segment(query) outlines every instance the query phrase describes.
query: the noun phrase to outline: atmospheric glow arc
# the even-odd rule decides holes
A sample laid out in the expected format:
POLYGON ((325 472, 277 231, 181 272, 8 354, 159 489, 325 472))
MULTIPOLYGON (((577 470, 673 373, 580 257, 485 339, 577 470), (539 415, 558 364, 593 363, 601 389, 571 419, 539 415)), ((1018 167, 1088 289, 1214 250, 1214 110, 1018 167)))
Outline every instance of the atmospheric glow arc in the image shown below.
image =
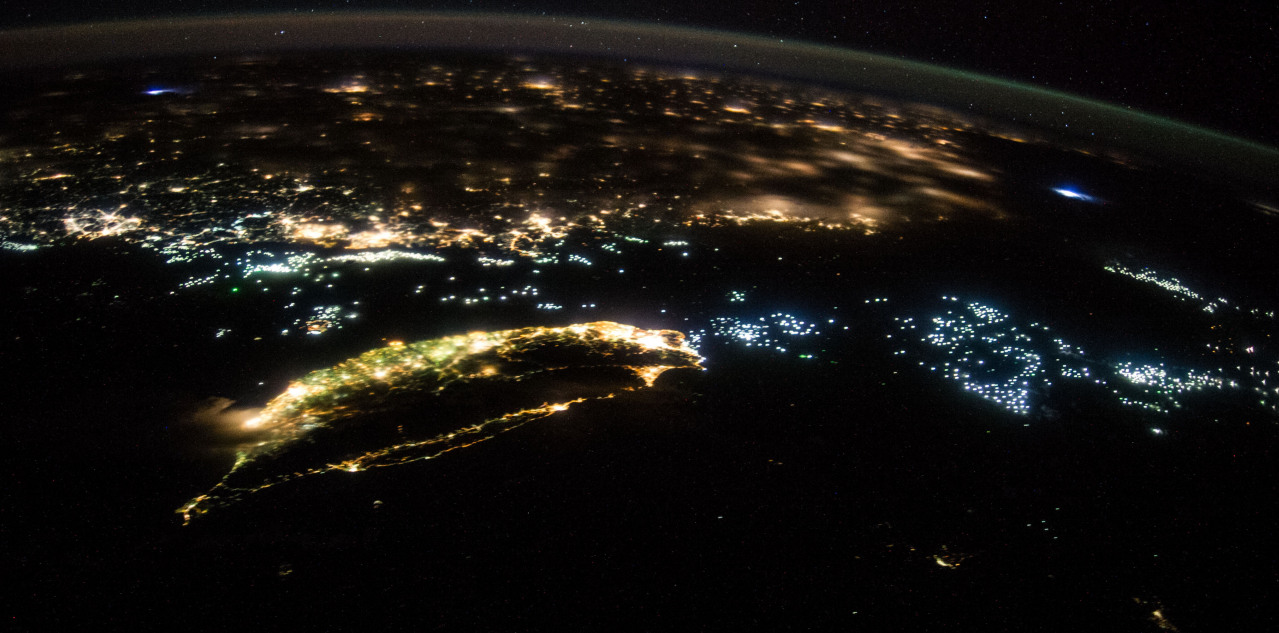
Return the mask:
POLYGON ((1035 126, 1047 126, 1065 134, 1086 134, 1090 140, 1127 147, 1223 175, 1266 183, 1279 168, 1279 149, 1196 126, 1073 95, 974 73, 888 56, 810 43, 778 40, 764 36, 588 18, 552 17, 515 14, 468 14, 421 12, 375 12, 318 15, 272 14, 203 17, 160 21, 124 21, 0 31, 0 65, 11 68, 190 54, 256 54, 335 48, 503 51, 513 54, 564 54, 716 69, 720 72, 761 73, 965 109, 1006 120, 1032 113, 1035 126), (120 40, 135 43, 129 49, 119 47, 120 40), (1230 156, 1229 168, 1220 163, 1230 156))

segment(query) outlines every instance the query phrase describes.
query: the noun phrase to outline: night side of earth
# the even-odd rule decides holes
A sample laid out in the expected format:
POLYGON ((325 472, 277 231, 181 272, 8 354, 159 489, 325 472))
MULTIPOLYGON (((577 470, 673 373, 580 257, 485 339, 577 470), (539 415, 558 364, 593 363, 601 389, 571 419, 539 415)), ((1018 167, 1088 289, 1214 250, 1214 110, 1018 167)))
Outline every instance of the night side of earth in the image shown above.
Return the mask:
POLYGON ((1243 631, 1273 594, 1276 424, 1279 420, 1278 211, 1270 190, 1160 164, 1159 157, 892 97, 701 69, 546 55, 297 52, 9 71, 0 105, 0 352, 10 370, 2 401, 14 447, 5 554, 26 581, 20 625, 33 631, 63 619, 143 621, 171 611, 203 623, 429 622, 494 630, 649 623, 657 630, 715 626, 789 629, 1243 631))

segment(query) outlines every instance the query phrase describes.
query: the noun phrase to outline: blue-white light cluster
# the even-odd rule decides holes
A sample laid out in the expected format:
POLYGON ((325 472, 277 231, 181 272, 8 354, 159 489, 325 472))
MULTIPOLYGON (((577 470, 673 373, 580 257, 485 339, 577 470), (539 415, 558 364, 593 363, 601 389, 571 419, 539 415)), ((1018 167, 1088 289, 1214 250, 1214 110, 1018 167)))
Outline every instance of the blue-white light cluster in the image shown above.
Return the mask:
POLYGON ((476 261, 484 267, 506 267, 513 266, 516 262, 512 259, 508 259, 496 258, 484 256, 479 256, 476 261))
MULTIPOLYGON (((960 382, 964 390, 996 404, 1014 414, 1027 415, 1032 411, 1031 394, 1051 387, 1053 374, 1068 379, 1092 379, 1092 372, 1082 359, 1083 350, 1046 334, 1050 329, 1037 323, 1019 325, 999 309, 977 302, 970 302, 931 318, 925 323, 917 322, 914 317, 897 317, 896 321, 900 332, 926 346, 919 365, 949 380, 960 382)), ((943 301, 953 304, 959 303, 958 297, 944 296, 943 301)), ((894 354, 907 355, 908 349, 900 349, 894 354)))
POLYGON ((344 263, 348 262, 370 264, 377 264, 397 261, 414 262, 445 262, 447 258, 431 253, 424 253, 412 251, 384 249, 386 250, 377 250, 363 251, 356 253, 332 256, 320 259, 321 263, 331 262, 336 263, 344 263))
POLYGON ((1176 278, 1162 275, 1148 268, 1143 268, 1139 270, 1134 270, 1117 263, 1113 263, 1104 267, 1106 271, 1126 276, 1141 282, 1151 284, 1169 292, 1181 299, 1187 299, 1202 300, 1201 296, 1186 286, 1176 278))
MULTIPOLYGON (((339 305, 329 305, 315 306, 309 316, 294 320, 294 326, 304 328, 308 335, 320 335, 330 330, 341 329, 344 321, 355 319, 360 315, 354 310, 359 302, 352 302, 352 307, 346 308, 339 305)), ((281 330, 281 335, 287 335, 289 330, 281 330)))
POLYGON ((1182 408, 1184 395, 1207 389, 1222 389, 1227 385, 1222 377, 1209 372, 1199 372, 1187 369, 1177 370, 1168 368, 1164 363, 1152 364, 1139 364, 1131 362, 1121 362, 1113 366, 1115 373, 1141 389, 1148 398, 1132 398, 1116 391, 1122 404, 1159 412, 1167 412, 1169 408, 1182 408))
MULTIPOLYGON (((789 351, 789 346, 800 342, 805 339, 817 339, 821 334, 817 325, 790 314, 778 312, 767 316, 750 319, 735 317, 717 317, 710 319, 710 328, 691 331, 688 338, 690 346, 697 348, 712 337, 747 347, 765 348, 784 353, 789 351)), ((805 358, 813 358, 812 353, 804 353, 799 356, 805 358)))
POLYGON ((42 246, 35 244, 13 242, 6 240, 0 240, 0 249, 21 252, 33 251, 38 249, 42 246))
MULTIPOLYGON (((247 279, 256 276, 262 277, 268 275, 281 278, 296 275, 305 275, 314 283, 324 282, 339 275, 336 271, 325 271, 330 265, 347 264, 364 264, 369 267, 390 262, 428 262, 437 263, 447 261, 444 257, 431 253, 386 249, 327 256, 307 251, 287 251, 279 252, 262 249, 251 249, 245 251, 226 263, 219 265, 215 273, 192 277, 179 284, 179 288, 186 289, 209 284, 219 280, 247 279)), ((204 259, 227 260, 217 249, 205 248, 192 250, 170 247, 159 249, 167 257, 166 264, 183 264, 204 259)))
MULTIPOLYGON (((440 303, 450 303, 457 302, 465 306, 485 306, 503 304, 510 302, 535 298, 540 295, 540 291, 536 286, 528 285, 517 288, 509 288, 504 285, 494 287, 478 287, 471 295, 460 295, 454 294, 444 295, 439 298, 440 303)), ((538 304, 539 309, 545 309, 541 306, 551 304, 538 304)))
MULTIPOLYGON (((1205 370, 1172 367, 1162 362, 1123 361, 1104 364, 1086 355, 1084 350, 1049 334, 1050 328, 1036 323, 1020 324, 996 308, 977 302, 969 302, 921 322, 912 317, 896 317, 898 332, 886 336, 891 341, 904 334, 909 344, 896 350, 893 355, 918 356, 919 366, 944 378, 962 383, 963 389, 996 404, 1014 414, 1029 415, 1035 408, 1034 398, 1048 396, 1055 379, 1066 379, 1103 389, 1121 405, 1164 415, 1184 407, 1187 398, 1208 390, 1218 391, 1241 389, 1247 383, 1258 397, 1258 404, 1274 411, 1279 389, 1268 383, 1272 372, 1237 365, 1232 375, 1224 368, 1205 370)), ((957 297, 942 297, 946 303, 960 303, 957 297)), ((1255 347, 1246 347, 1243 355, 1252 355, 1255 347)))

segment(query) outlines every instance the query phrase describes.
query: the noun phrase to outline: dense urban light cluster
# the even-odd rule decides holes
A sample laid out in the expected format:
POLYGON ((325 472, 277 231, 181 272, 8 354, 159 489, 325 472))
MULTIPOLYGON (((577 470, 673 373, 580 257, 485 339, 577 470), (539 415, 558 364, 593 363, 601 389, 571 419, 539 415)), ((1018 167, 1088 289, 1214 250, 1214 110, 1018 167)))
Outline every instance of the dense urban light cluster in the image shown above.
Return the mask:
POLYGON ((336 471, 351 472, 427 459, 485 440, 533 420, 544 418, 585 400, 613 398, 620 392, 651 386, 660 374, 675 368, 699 368, 701 359, 678 331, 648 330, 611 322, 595 322, 575 325, 473 333, 411 343, 394 342, 326 369, 314 371, 294 382, 243 425, 261 438, 240 450, 232 470, 212 490, 189 501, 178 510, 187 520, 253 492, 306 476, 336 471), (318 433, 377 411, 392 409, 401 398, 419 408, 464 385, 494 385, 495 396, 521 380, 546 380, 574 368, 597 368, 597 385, 577 384, 578 376, 565 383, 583 395, 533 406, 524 406, 444 432, 415 432, 397 421, 399 442, 353 453, 345 446, 331 446, 332 459, 289 467, 275 464, 294 445, 304 440, 314 451, 318 433), (617 377, 610 377, 606 370, 617 370, 617 377))

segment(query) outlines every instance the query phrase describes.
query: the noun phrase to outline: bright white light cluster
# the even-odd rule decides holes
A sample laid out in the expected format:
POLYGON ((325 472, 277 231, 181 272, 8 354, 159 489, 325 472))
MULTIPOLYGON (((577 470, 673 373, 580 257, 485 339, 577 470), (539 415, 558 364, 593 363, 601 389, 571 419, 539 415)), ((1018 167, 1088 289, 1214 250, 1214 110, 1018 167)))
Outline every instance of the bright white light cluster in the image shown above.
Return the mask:
MULTIPOLYGON (((343 328, 343 321, 358 318, 358 313, 354 311, 354 306, 359 304, 358 300, 352 304, 352 308, 344 308, 338 305, 318 306, 314 307, 310 316, 294 320, 294 326, 304 327, 308 335, 320 335, 330 330, 343 328)), ((287 329, 281 333, 287 335, 287 329)))
POLYGON ((21 252, 33 251, 41 248, 41 245, 24 243, 20 243, 4 240, 0 240, 0 249, 21 252))
POLYGON ((514 289, 509 289, 504 285, 496 288, 478 287, 473 294, 460 296, 455 294, 440 296, 440 303, 460 302, 463 306, 483 306, 501 304, 514 300, 520 300, 538 297, 540 292, 536 286, 528 285, 514 289))
MULTIPOLYGON (((1279 413, 1279 388, 1276 384, 1276 380, 1279 376, 1279 371, 1265 370, 1250 366, 1247 370, 1247 378, 1250 388, 1259 398, 1259 404, 1273 412, 1279 413)), ((1230 386, 1234 387, 1239 385, 1238 381, 1232 381, 1230 386)))
MULTIPOLYGON (((1037 323, 1019 324, 1001 311, 975 301, 921 322, 912 317, 896 317, 899 333, 886 335, 891 340, 902 333, 924 346, 918 349, 920 366, 947 379, 960 382, 964 389, 1021 416, 1031 413, 1033 395, 1048 393, 1055 378, 1075 380, 1105 388, 1119 404, 1161 414, 1182 408, 1188 395, 1211 389, 1236 389, 1249 380, 1259 385, 1255 390, 1263 407, 1269 407, 1279 390, 1266 384, 1270 372, 1255 372, 1235 380, 1228 379, 1223 369, 1205 371, 1169 367, 1163 363, 1116 362, 1105 366, 1087 357, 1083 349, 1048 334, 1049 328, 1037 323), (941 357, 929 350, 940 350, 941 357)), ((894 351, 895 356, 913 353, 909 346, 894 351)), ((943 297, 943 302, 958 303, 957 297, 943 297)), ((1242 364, 1234 369, 1244 372, 1242 364)))
POLYGON ((199 286, 211 284, 218 280, 221 275, 215 274, 202 277, 192 277, 179 284, 179 288, 183 289, 187 289, 199 286))
POLYGON ((1193 370, 1171 371, 1164 363, 1154 364, 1138 364, 1130 362, 1116 363, 1113 368, 1116 373, 1144 390, 1147 394, 1163 400, 1165 404, 1146 401, 1120 396, 1121 403, 1166 413, 1168 406, 1179 408, 1183 407, 1182 395, 1211 388, 1220 389, 1224 388, 1226 382, 1219 376, 1215 376, 1208 372, 1197 372, 1193 370))
MULTIPOLYGON (((1059 354, 1070 356, 1076 356, 1081 357, 1084 355, 1084 351, 1081 347, 1074 346, 1059 338, 1054 338, 1053 342, 1056 347, 1059 354)), ((1034 327, 1040 324, 1030 324, 1034 327)))
POLYGON ((446 262, 445 258, 436 254, 386 249, 382 250, 364 251, 357 253, 334 256, 322 259, 321 262, 332 262, 339 263, 348 262, 372 264, 399 261, 446 262))
POLYGON ((268 251, 252 250, 235 259, 236 266, 240 268, 242 276, 246 278, 258 273, 289 274, 296 274, 305 272, 308 267, 316 263, 320 258, 313 253, 290 253, 278 258, 275 253, 268 251))
MULTIPOLYGON (((1073 379, 1092 379, 1091 371, 1082 361, 1083 350, 1060 339, 1047 337, 1048 327, 1038 324, 1018 325, 1006 314, 995 308, 978 302, 971 302, 958 309, 949 310, 921 325, 912 317, 896 317, 899 330, 942 353, 940 359, 929 353, 919 364, 949 380, 960 382, 964 390, 996 404, 1014 414, 1025 415, 1031 413, 1031 392, 1052 387, 1049 370, 1055 367, 1061 377, 1073 379), (1082 362, 1068 362, 1064 357, 1073 357, 1082 362)), ((942 301, 958 303, 958 297, 943 296, 942 301)), ((907 355, 907 349, 900 349, 894 354, 907 355)), ((1105 381, 1093 380, 1101 385, 1105 381)))
POLYGON ((1085 366, 1081 367, 1062 366, 1059 371, 1060 375, 1065 378, 1084 379, 1088 379, 1092 378, 1089 368, 1085 366))
MULTIPOLYGON (((234 261, 220 266, 215 274, 190 278, 178 285, 182 290, 212 283, 219 279, 246 278, 268 275, 280 276, 297 275, 308 275, 314 283, 326 282, 338 276, 338 272, 320 273, 315 269, 331 264, 365 264, 369 266, 397 261, 420 262, 445 262, 445 258, 435 254, 391 249, 373 250, 324 257, 312 252, 287 251, 279 252, 261 249, 250 249, 235 257, 234 261)), ((198 259, 225 259, 224 255, 213 249, 207 248, 189 251, 167 247, 159 251, 169 256, 165 263, 189 263, 198 259)))
MULTIPOLYGON (((717 317, 711 319, 709 329, 697 330, 689 334, 689 345, 695 348, 710 337, 718 337, 748 347, 770 348, 778 352, 788 352, 787 344, 792 344, 800 339, 816 337, 821 334, 816 325, 789 314, 780 312, 753 319, 744 319, 736 317, 717 317)), ((812 354, 800 354, 805 358, 811 358, 812 354)))
MULTIPOLYGON (((183 242, 170 242, 158 247, 157 251, 166 257, 165 264, 183 264, 202 259, 221 259, 225 257, 216 249, 208 246, 196 247, 183 242)), ((142 247, 154 248, 155 244, 143 241, 142 247)))
POLYGON ((1221 387, 1222 380, 1207 373, 1198 373, 1188 369, 1181 375, 1170 372, 1162 362, 1157 365, 1145 364, 1140 365, 1125 361, 1114 366, 1116 372, 1135 384, 1154 387, 1160 391, 1172 395, 1199 390, 1210 387, 1221 387))
POLYGON ((1103 267, 1106 271, 1126 276, 1141 282, 1155 285, 1180 297, 1201 300, 1201 296, 1181 283, 1178 279, 1171 277, 1163 277, 1149 268, 1143 268, 1139 270, 1134 270, 1116 263, 1103 267))

